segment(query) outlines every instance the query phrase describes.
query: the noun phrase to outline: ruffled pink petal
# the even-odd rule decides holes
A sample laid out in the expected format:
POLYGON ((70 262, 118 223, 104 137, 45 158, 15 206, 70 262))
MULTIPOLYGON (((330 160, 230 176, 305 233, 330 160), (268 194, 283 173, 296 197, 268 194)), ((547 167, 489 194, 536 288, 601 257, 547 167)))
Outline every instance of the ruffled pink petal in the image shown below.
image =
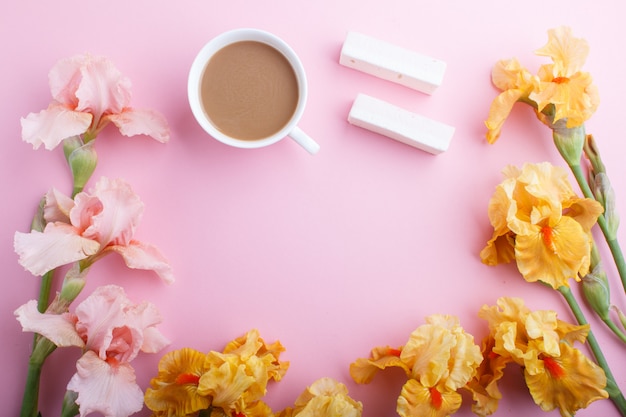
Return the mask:
MULTIPOLYGON (((113 338, 107 351, 107 355, 121 362, 131 362, 138 354, 141 348, 143 341, 143 330, 131 324, 114 329, 113 334, 113 338)), ((131 319, 129 322, 135 321, 131 319)))
POLYGON ((108 357, 107 352, 109 350, 114 337, 113 333, 115 329, 126 325, 127 321, 125 310, 131 303, 124 291, 122 287, 111 285, 99 287, 76 308, 75 313, 77 319, 76 328, 79 335, 86 340, 87 349, 95 351, 100 358, 104 360, 108 357))
POLYGON ((75 324, 75 317, 69 313, 63 314, 50 314, 40 313, 37 308, 37 300, 31 300, 18 308, 14 313, 22 326, 23 331, 35 332, 42 335, 52 341, 56 346, 63 347, 73 346, 84 347, 84 342, 76 331, 75 324))
POLYGON ((129 80, 121 74, 111 61, 103 57, 96 57, 89 55, 84 55, 80 68, 81 78, 80 83, 76 91, 76 96, 78 100, 77 110, 89 112, 93 114, 97 124, 103 115, 120 113, 130 102, 130 90, 131 84, 129 80))
POLYGON ((137 384, 134 369, 127 363, 120 363, 110 364, 100 359, 95 353, 88 351, 77 361, 77 371, 68 384, 67 389, 76 392, 78 396, 75 402, 79 405, 80 417, 86 416, 91 413, 100 413, 106 417, 124 417, 140 411, 143 406, 143 392, 137 384))
POLYGON ((86 132, 92 121, 92 114, 72 110, 64 106, 57 103, 52 103, 47 109, 37 113, 30 113, 26 117, 21 119, 22 133, 22 140, 33 145, 33 149, 37 149, 43 144, 45 148, 49 150, 53 149, 61 143, 66 138, 86 132))
MULTIPOLYGON (((103 208, 103 204, 97 196, 93 196, 85 192, 79 192, 74 198, 74 205, 69 213, 70 223, 82 234, 91 226, 93 217, 102 212, 103 208)), ((98 236, 89 235, 91 236, 85 236, 98 241, 98 236)))
POLYGON ((82 55, 77 55, 72 57, 59 60, 52 68, 49 73, 49 83, 51 92, 54 99, 72 108, 76 107, 78 103, 76 92, 80 84, 81 78, 80 68, 84 59, 82 55))
POLYGON ((33 231, 26 233, 16 232, 14 238, 14 248, 19 257, 19 263, 34 275, 41 275, 59 266, 68 264, 85 258, 98 252, 100 246, 98 242, 79 236, 73 226, 62 223, 48 223, 43 232, 33 231))
POLYGON ((142 352, 151 353, 155 353, 168 346, 171 342, 166 338, 162 334, 155 326, 161 322, 162 318, 158 310, 154 304, 145 302, 132 307, 132 311, 136 319, 136 324, 142 331, 143 342, 140 348, 142 352))
POLYGON ((152 245, 133 240, 128 246, 121 246, 117 245, 108 247, 107 249, 118 253, 123 257, 124 261, 129 268, 148 270, 153 270, 162 279, 167 283, 172 283, 174 280, 172 269, 168 262, 158 249, 152 245))
POLYGON ((144 342, 141 347, 141 351, 147 353, 156 353, 160 351, 166 347, 171 344, 171 341, 164 336, 159 330, 154 327, 149 327, 144 330, 144 342))
POLYGON ((57 222, 70 223, 69 215, 70 211, 74 206, 75 204, 73 199, 59 192, 57 189, 54 188, 45 195, 44 216, 47 223, 57 222))
POLYGON ((168 141, 170 137, 170 131, 166 119, 158 112, 150 110, 139 110, 130 108, 126 108, 123 112, 107 116, 109 120, 115 124, 119 129, 121 134, 126 136, 145 135, 150 136, 160 142, 164 143, 168 141))
MULTIPOLYGON (((144 209, 144 205, 128 183, 120 179, 113 180, 103 177, 97 183, 92 195, 98 198, 102 205, 102 210, 91 218, 91 225, 83 232, 83 236, 99 241, 103 246, 112 245, 126 245, 131 241, 144 209)), ((75 224, 75 217, 86 210, 80 199, 76 197, 76 213, 71 212, 72 223, 75 224)))

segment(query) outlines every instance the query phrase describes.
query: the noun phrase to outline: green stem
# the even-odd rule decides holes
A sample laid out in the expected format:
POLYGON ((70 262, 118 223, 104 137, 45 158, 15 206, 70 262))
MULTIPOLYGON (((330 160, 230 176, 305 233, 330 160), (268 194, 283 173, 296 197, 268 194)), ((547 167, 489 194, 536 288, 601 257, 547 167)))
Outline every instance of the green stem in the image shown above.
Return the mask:
MULTIPOLYGON (((625 291, 626 291, 626 262, 622 251, 618 241, 616 238, 612 237, 607 225, 604 215, 600 215, 598 219, 598 224, 604 235, 614 260, 625 291)), ((596 200, 591 190, 581 167, 579 164, 569 164, 570 168, 576 179, 578 184, 582 191, 585 197, 596 200)))
MULTIPOLYGON (((626 417, 626 400, 617 384, 604 355, 593 333, 589 330, 587 338, 588 344, 594 355, 598 364, 604 371, 607 378, 607 384, 606 389, 610 398, 620 412, 622 417, 626 417)), ((562 286, 557 289, 562 294, 580 325, 587 325, 588 323, 581 309, 570 288, 566 286, 562 286)))
POLYGON ((41 281, 39 296, 38 301, 38 311, 42 313, 45 312, 49 304, 49 300, 51 289, 53 279, 55 270, 50 270, 43 275, 41 281))
POLYGON ((611 319, 607 317, 608 318, 602 318, 603 321, 613 332, 622 342, 626 343, 626 335, 611 319))
POLYGON ((34 346, 33 351, 29 359, 27 378, 23 398, 20 417, 37 417, 38 413, 38 402, 40 383, 41 372, 45 359, 56 349, 56 345, 46 338, 39 336, 34 346))

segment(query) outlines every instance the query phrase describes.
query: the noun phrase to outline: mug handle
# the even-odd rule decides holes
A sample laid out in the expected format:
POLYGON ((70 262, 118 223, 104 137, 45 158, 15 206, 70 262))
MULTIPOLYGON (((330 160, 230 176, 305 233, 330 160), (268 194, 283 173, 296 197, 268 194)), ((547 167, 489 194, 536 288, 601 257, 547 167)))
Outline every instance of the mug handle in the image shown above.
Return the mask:
POLYGON ((307 151, 311 154, 315 154, 319 151, 320 147, 315 141, 298 127, 297 126, 289 133, 289 137, 291 138, 303 147, 307 151))

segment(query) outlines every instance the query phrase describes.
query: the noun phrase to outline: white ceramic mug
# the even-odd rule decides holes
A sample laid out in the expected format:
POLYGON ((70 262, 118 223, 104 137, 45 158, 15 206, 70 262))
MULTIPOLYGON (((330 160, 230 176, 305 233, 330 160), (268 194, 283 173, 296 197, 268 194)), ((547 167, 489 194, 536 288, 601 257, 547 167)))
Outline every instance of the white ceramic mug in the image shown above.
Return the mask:
POLYGON ((319 145, 297 126, 303 114, 307 98, 307 84, 305 72, 301 61, 289 45, 275 35, 265 31, 249 28, 243 28, 225 32, 209 41, 200 51, 193 62, 188 79, 188 98, 193 115, 202 128, 214 138, 226 144, 241 148, 257 148, 267 146, 277 142, 285 137, 290 137, 310 153, 315 154, 319 149, 319 145), (243 41, 253 41, 265 43, 280 52, 290 64, 296 76, 298 87, 298 99, 296 107, 291 118, 280 130, 269 136, 254 140, 243 140, 227 135, 216 127, 210 120, 204 110, 201 94, 201 85, 205 67, 209 61, 218 51, 231 44, 243 41))

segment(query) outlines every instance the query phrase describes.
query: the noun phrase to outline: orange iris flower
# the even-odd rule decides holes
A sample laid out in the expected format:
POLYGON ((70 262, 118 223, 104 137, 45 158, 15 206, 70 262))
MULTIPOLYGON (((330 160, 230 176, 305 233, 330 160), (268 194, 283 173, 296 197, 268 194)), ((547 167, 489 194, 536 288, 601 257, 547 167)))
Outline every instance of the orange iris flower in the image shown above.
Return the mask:
POLYGON ((497 408, 498 400, 502 397, 496 384, 503 375, 507 363, 515 363, 523 367, 525 380, 533 399, 543 410, 548 411, 558 408, 563 417, 573 416, 577 410, 588 406, 591 402, 609 397, 605 389, 607 380, 603 370, 583 355, 581 351, 573 347, 574 342, 585 342, 589 329, 588 325, 582 326, 572 325, 557 319, 555 312, 547 310, 531 311, 526 307, 521 299, 504 297, 498 300, 496 306, 483 306, 479 313, 480 317, 488 321, 490 332, 483 344, 484 361, 479 368, 474 378, 466 386, 472 391, 475 402, 473 411, 481 417, 492 414, 497 408))
POLYGON ((457 390, 465 386, 473 377, 482 359, 479 346, 475 345, 473 337, 462 329, 457 318, 453 316, 434 315, 427 317, 426 323, 412 332, 406 345, 400 348, 378 347, 373 349, 369 358, 361 358, 350 365, 350 374, 357 383, 369 383, 378 371, 390 367, 399 367, 404 370, 408 378, 398 398, 396 410, 401 417, 443 417, 451 415, 459 409, 462 399, 457 390))
POLYGON ((569 278, 577 280, 589 272, 592 239, 590 230, 603 210, 602 206, 593 199, 579 198, 574 192, 568 180, 566 170, 545 162, 539 164, 525 164, 521 170, 515 167, 509 167, 504 170, 505 179, 497 188, 489 204, 488 214, 494 230, 492 237, 480 254, 482 262, 488 265, 495 265, 515 260, 521 274, 529 282, 541 281, 555 288, 568 285, 569 278))
POLYGON ((494 143, 500 135, 501 129, 515 102, 525 102, 533 107, 539 119, 550 126, 563 119, 567 128, 579 127, 591 117, 599 105, 599 96, 590 74, 580 71, 590 50, 585 39, 575 38, 569 27, 559 27, 548 32, 549 39, 546 45, 536 51, 537 55, 551 57, 552 63, 541 66, 537 75, 532 74, 519 63, 517 59, 502 60, 496 64, 492 72, 492 82, 501 92, 492 103, 486 123, 488 143, 494 143))

